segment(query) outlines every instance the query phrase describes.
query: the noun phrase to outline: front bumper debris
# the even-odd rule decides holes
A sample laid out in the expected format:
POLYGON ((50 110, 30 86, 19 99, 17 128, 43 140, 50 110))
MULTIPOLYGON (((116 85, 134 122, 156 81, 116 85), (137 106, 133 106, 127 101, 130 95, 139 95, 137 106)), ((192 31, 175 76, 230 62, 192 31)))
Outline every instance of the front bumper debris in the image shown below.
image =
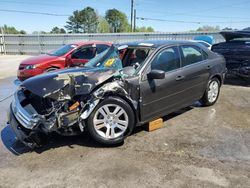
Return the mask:
POLYGON ((15 117, 22 126, 28 129, 32 129, 36 126, 38 125, 39 121, 38 115, 34 108, 30 105, 26 107, 29 107, 28 110, 23 108, 21 104, 22 100, 26 99, 25 98, 25 97, 21 91, 17 91, 14 95, 14 99, 11 104, 11 109, 15 117))
POLYGON ((11 107, 8 115, 9 123, 9 124, 15 135, 17 139, 23 143, 26 146, 32 149, 41 145, 39 144, 34 140, 32 138, 31 130, 29 130, 23 127, 17 120, 12 110, 12 108, 11 107))
POLYGON ((40 118, 39 118, 37 113, 34 108, 30 105, 26 105, 24 108, 21 104, 25 99, 25 97, 23 93, 19 90, 14 94, 14 98, 10 106, 10 108, 8 116, 9 121, 8 121, 11 128, 15 134, 17 139, 23 143, 25 145, 32 149, 41 145, 41 140, 39 136, 40 133, 37 128, 38 128, 40 122, 40 118))

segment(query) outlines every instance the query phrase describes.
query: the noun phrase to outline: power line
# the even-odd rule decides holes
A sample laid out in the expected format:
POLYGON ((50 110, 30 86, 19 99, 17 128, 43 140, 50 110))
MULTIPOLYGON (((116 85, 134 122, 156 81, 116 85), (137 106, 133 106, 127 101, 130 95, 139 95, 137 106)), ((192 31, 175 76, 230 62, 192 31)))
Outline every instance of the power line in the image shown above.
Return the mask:
POLYGON ((227 16, 229 17, 223 16, 211 16, 203 15, 191 14, 175 13, 166 11, 162 12, 164 11, 156 11, 141 9, 136 9, 138 10, 145 11, 149 12, 156 13, 164 15, 168 14, 173 15, 182 15, 192 17, 196 17, 197 19, 197 17, 201 18, 199 17, 208 18, 212 18, 225 19, 223 18, 228 19, 245 19, 249 20, 250 18, 242 17, 235 17, 227 16))
POLYGON ((189 23, 200 24, 200 22, 187 21, 177 20, 170 20, 162 19, 152 18, 142 17, 138 17, 136 19, 140 20, 144 20, 148 21, 146 20, 157 21, 168 22, 183 23, 189 23))
MULTIPOLYGON (((202 13, 206 11, 206 12, 212 10, 221 9, 230 7, 234 7, 236 5, 240 5, 250 3, 250 0, 244 0, 246 1, 236 2, 238 3, 226 4, 226 3, 223 5, 218 6, 210 8, 204 9, 198 9, 194 10, 197 12, 201 12, 202 13)), ((136 5, 140 5, 140 4, 142 5, 146 3, 151 3, 155 5, 158 2, 154 0, 142 0, 144 1, 143 4, 141 4, 142 2, 137 3, 136 5)), ((175 14, 177 14, 184 15, 189 13, 191 12, 182 12, 178 13, 175 14)), ((162 2, 161 5, 159 6, 162 6, 162 2)))
POLYGON ((50 13, 44 12, 36 12, 30 11, 16 10, 4 9, 0 9, 0 12, 10 12, 8 13, 12 12, 19 13, 29 14, 40 15, 52 16, 63 17, 67 17, 71 15, 63 14, 50 13))
MULTIPOLYGON (((213 18, 217 18, 234 19, 245 19, 249 20, 250 18, 237 17, 233 17, 229 16, 228 17, 222 16, 217 16, 205 15, 189 14, 189 12, 181 12, 177 13, 165 11, 164 12, 148 10, 142 9, 143 8, 139 9, 137 7, 137 11, 138 10, 144 11, 151 12, 166 14, 177 15, 181 15, 195 17, 213 18)), ((224 8, 233 7, 236 5, 240 5, 248 3, 250 3, 250 0, 244 0, 246 1, 238 2, 236 3, 223 5, 210 8, 201 10, 197 9, 196 12, 202 12, 203 14, 204 10, 206 12, 212 10, 220 9, 224 8)), ((154 3, 154 6, 156 2, 153 0, 143 0, 147 3, 154 3)), ((138 4, 139 3, 135 4, 138 5, 138 4)), ((145 2, 144 3, 145 5, 145 2)), ((139 4, 140 6, 140 3, 139 4)))
POLYGON ((200 22, 192 21, 176 20, 170 20, 164 19, 150 18, 142 17, 138 17, 135 19, 142 20, 156 21, 167 22, 182 23, 191 23, 195 24, 214 23, 214 24, 217 23, 217 24, 222 23, 220 24, 227 23, 250 23, 250 19, 249 21, 238 21, 222 22, 200 22))

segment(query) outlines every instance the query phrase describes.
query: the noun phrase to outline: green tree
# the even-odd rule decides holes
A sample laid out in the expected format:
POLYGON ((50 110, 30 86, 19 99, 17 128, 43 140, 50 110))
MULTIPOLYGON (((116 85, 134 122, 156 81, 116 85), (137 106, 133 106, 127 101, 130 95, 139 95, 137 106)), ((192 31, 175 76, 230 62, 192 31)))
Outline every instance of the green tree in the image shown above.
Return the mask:
POLYGON ((83 32, 81 25, 83 21, 82 20, 81 11, 80 11, 77 10, 72 13, 74 14, 67 19, 70 21, 65 22, 68 24, 64 27, 71 33, 79 33, 83 32))
POLYGON ((213 27, 215 26, 204 25, 206 26, 199 27, 196 31, 220 31, 220 27, 218 26, 213 27))
POLYGON ((32 34, 38 34, 36 35, 41 34, 49 34, 49 32, 43 31, 33 31, 32 34))
POLYGON ((105 18, 109 24, 111 29, 111 32, 116 32, 114 33, 121 32, 128 32, 129 30, 129 25, 128 20, 126 14, 116 9, 108 9, 106 13, 105 18))
POLYGON ((26 31, 22 30, 20 30, 19 33, 22 34, 27 34, 26 31))
POLYGON ((62 34, 67 32, 62 28, 57 27, 53 27, 51 31, 50 32, 50 33, 55 34, 62 34))
POLYGON ((83 28, 85 33, 95 33, 97 32, 98 22, 98 15, 96 11, 92 8, 90 7, 88 7, 82 10, 83 18, 83 28))
POLYGON ((4 25, 3 28, 4 33, 7 34, 26 34, 26 32, 24 30, 18 31, 15 27, 11 26, 4 25))
POLYGON ((77 10, 73 12, 73 15, 68 18, 67 25, 64 27, 71 33, 93 33, 97 32, 98 20, 98 15, 96 11, 94 9, 90 7, 87 7, 82 10, 77 10))
POLYGON ((136 32, 154 32, 154 29, 151 27, 137 27, 136 30, 136 32))
POLYGON ((105 18, 101 17, 99 17, 98 32, 101 33, 106 33, 110 32, 110 28, 109 24, 105 18))

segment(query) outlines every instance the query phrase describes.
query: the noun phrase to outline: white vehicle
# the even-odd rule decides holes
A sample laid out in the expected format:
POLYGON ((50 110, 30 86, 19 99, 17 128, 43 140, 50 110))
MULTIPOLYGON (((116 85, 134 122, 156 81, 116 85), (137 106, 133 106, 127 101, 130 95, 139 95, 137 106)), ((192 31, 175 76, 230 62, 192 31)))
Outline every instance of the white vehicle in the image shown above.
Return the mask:
POLYGON ((189 40, 192 42, 196 42, 201 44, 206 47, 210 50, 211 50, 212 46, 212 45, 204 41, 200 40, 189 40))

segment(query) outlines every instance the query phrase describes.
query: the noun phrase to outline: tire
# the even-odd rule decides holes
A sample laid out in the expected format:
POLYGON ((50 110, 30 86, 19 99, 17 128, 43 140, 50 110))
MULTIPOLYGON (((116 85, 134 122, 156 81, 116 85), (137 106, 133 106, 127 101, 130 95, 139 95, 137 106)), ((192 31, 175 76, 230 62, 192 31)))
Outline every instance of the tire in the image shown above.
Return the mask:
POLYGON ((90 134, 93 139, 98 142, 105 145, 114 145, 118 144, 123 143, 125 139, 132 131, 134 127, 135 122, 135 118, 134 113, 132 109, 128 103, 122 99, 117 97, 109 97, 100 102, 96 107, 90 115, 87 121, 87 127, 90 134))
POLYGON ((220 82, 217 78, 211 78, 213 79, 209 80, 206 90, 201 100, 199 101, 201 102, 203 106, 211 106, 215 104, 218 99, 219 96, 221 83, 220 82))

